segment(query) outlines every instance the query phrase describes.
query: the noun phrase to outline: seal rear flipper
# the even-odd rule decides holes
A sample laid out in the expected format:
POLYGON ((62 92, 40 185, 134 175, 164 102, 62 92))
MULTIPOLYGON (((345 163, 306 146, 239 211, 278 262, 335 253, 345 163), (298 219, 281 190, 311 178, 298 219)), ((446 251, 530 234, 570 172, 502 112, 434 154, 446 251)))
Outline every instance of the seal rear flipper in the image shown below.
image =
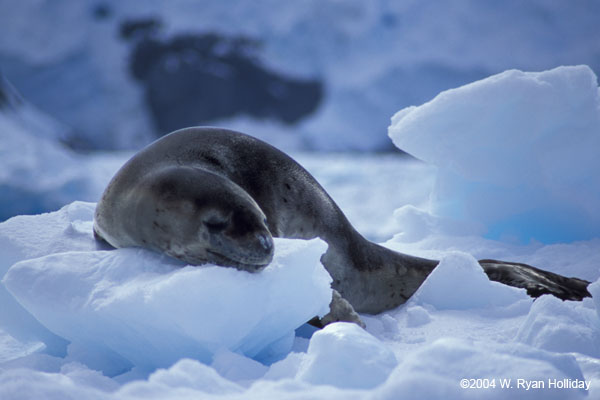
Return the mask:
POLYGON ((340 295, 339 292, 334 289, 332 291, 332 300, 330 304, 330 312, 322 318, 316 317, 307 322, 311 325, 320 329, 333 322, 349 322, 354 323, 365 329, 366 326, 358 314, 354 309, 351 304, 340 295))
POLYGON ((528 294, 532 297, 538 297, 545 294, 550 294, 563 300, 569 300, 580 301, 587 297, 592 297, 586 288, 591 282, 577 278, 570 278, 554 273, 542 270, 526 264, 485 259, 478 261, 488 276, 490 280, 495 281, 511 286, 526 289, 528 294))

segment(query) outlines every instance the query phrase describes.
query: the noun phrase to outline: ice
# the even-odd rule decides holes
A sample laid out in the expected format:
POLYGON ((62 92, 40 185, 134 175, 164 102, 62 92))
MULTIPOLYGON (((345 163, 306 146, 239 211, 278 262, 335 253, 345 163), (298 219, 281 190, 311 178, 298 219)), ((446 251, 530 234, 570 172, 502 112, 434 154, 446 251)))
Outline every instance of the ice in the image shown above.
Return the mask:
POLYGON ((16 339, 7 333, 0 329, 0 363, 3 363, 12 360, 24 357, 30 354, 35 353, 41 350, 45 347, 43 343, 39 342, 32 342, 24 343, 16 339))
POLYGON ((431 315, 424 307, 417 305, 414 306, 408 306, 406 309, 407 322, 407 326, 412 327, 417 327, 425 325, 431 322, 431 315))
POLYGON ((556 360, 549 362, 548 357, 541 353, 532 354, 522 353, 518 350, 511 355, 504 349, 482 348, 461 340, 453 339, 440 339, 410 354, 400 363, 387 382, 381 389, 384 398, 397 398, 402 394, 415 398, 436 398, 441 397, 449 399, 479 398, 504 399, 515 395, 519 398, 550 398, 555 399, 582 398, 586 392, 566 392, 559 389, 527 392, 522 388, 518 388, 515 377, 526 380, 535 380, 545 377, 556 379, 582 379, 581 371, 572 363, 556 360), (495 379, 496 388, 462 389, 458 383, 464 378, 471 379, 473 377, 495 379), (512 387, 500 388, 502 379, 510 379, 512 387))
POLYGON ((377 386, 384 382, 397 364, 396 358, 393 353, 374 337, 355 324, 349 323, 334 323, 315 333, 312 338, 306 356, 299 369, 297 376, 300 380, 314 384, 325 384, 343 388, 369 389, 377 386))
POLYGON ((592 296, 599 319, 600 317, 600 280, 597 280, 597 281, 593 283, 588 286, 588 290, 592 296))
POLYGON ((44 327, 70 341, 69 356, 112 375, 121 373, 133 366, 143 371, 169 366, 186 355, 208 363, 219 350, 228 349, 264 362, 275 361, 288 353, 293 345, 294 330, 314 316, 326 313, 331 299, 330 278, 318 260, 327 246, 317 238, 311 241, 276 239, 276 251, 274 262, 258 275, 232 269, 214 266, 192 267, 150 251, 132 248, 109 251, 96 250, 91 230, 93 203, 75 203, 58 212, 35 217, 20 217, 9 220, 1 226, 23 242, 13 243, 14 248, 5 248, 8 254, 16 254, 15 258, 28 258, 13 265, 4 276, 3 284, 26 310, 31 313, 44 327), (35 229, 42 223, 49 227, 44 235, 35 229), (26 247, 37 242, 37 252, 26 247), (37 223, 27 223, 37 218, 37 223))
POLYGON ((223 377, 231 381, 248 385, 248 386, 256 380, 262 378, 270 368, 254 360, 236 353, 223 349, 214 355, 211 367, 223 377))
POLYGON ((563 301, 547 295, 536 300, 531 308, 526 320, 517 334, 516 339, 535 347, 555 352, 575 352, 591 356, 600 359, 600 321, 597 314, 597 309, 591 300, 587 299, 583 303, 567 301, 563 301))
MULTIPOLYGON (((0 304, 0 398, 4 400, 40 398, 121 400, 201 398, 214 399, 245 399, 295 398, 328 399, 467 398, 600 399, 600 239, 596 233, 585 240, 555 243, 503 241, 482 237, 491 224, 428 208, 433 168, 416 162, 377 155, 368 156, 299 154, 299 158, 318 178, 360 231, 381 240, 396 234, 383 245, 407 253, 442 261, 409 302, 379 315, 362 315, 367 331, 346 323, 335 323, 322 330, 310 329, 303 323, 314 314, 325 312, 330 295, 329 280, 318 261, 326 245, 318 241, 277 240, 275 263, 258 275, 217 267, 186 267, 166 257, 140 249, 106 250, 94 241, 91 229, 94 203, 74 202, 50 214, 14 217, 0 224, 0 304), (544 269, 593 281, 589 289, 594 298, 579 302, 563 302, 548 296, 533 301, 520 290, 488 281, 475 259, 490 258, 527 263, 544 269), (543 381, 550 379, 585 380, 591 384, 589 391, 574 389, 526 389, 517 386, 517 379, 543 381), (496 389, 461 389, 460 379, 493 378, 496 389), (512 389, 499 389, 500 379, 511 379, 512 389)), ((449 108, 469 107, 472 94, 494 107, 495 96, 511 107, 507 91, 520 89, 526 101, 510 111, 525 124, 539 123, 526 118, 549 104, 555 106, 548 122, 558 127, 551 138, 538 143, 545 150, 564 139, 561 129, 572 125, 576 113, 583 127, 593 114, 588 100, 597 96, 590 72, 584 66, 536 74, 511 72, 446 93, 449 108), (571 101, 572 111, 550 94, 554 92, 571 101), (549 90, 544 101, 534 94, 541 88, 549 90)), ((475 169, 469 163, 478 153, 462 146, 446 154, 457 162, 437 166, 437 172, 465 165, 468 175, 490 174, 490 184, 481 176, 483 188, 527 179, 515 173, 533 149, 507 131, 500 139, 498 153, 521 155, 498 170, 486 164, 475 169)), ((109 178, 119 156, 60 164, 74 176, 85 176, 88 184, 102 188, 100 174, 109 178)), ((571 157, 579 180, 550 182, 572 189, 573 199, 566 201, 547 189, 539 204, 556 203, 577 206, 594 178, 571 157)), ((478 203, 484 216, 523 211, 518 204, 478 203)), ((518 129, 519 120, 500 121, 491 113, 488 129, 497 134, 501 127, 518 129)), ((39 165, 33 163, 19 179, 36 182, 39 165)), ((49 180, 62 159, 50 158, 47 165, 49 180)), ((538 174, 549 165, 538 153, 538 174)), ((539 136, 545 139, 545 121, 540 122, 539 136)), ((17 167, 19 155, 6 153, 17 167)), ((406 119, 421 108, 404 110, 406 119)), ((442 135, 431 140, 447 146, 442 135)), ((572 148, 580 147, 580 141, 567 141, 572 148)), ((23 135, 22 147, 33 143, 23 135)), ((436 122, 433 115, 419 124, 436 122)), ((446 123, 452 122, 452 114, 445 113, 446 123)), ((581 216, 588 211, 583 206, 577 209, 581 216)))
MULTIPOLYGON (((33 297, 48 300, 36 305, 44 315, 32 317, 6 292, 12 302, 0 308, 0 327, 9 328, 4 362, 0 362, 0 398, 13 399, 43 397, 117 399, 233 398, 248 399, 283 398, 394 399, 400 397, 488 398, 503 399, 509 394, 521 398, 580 399, 587 393, 575 390, 496 390, 466 392, 458 386, 463 376, 516 379, 592 379, 588 398, 594 398, 600 378, 598 363, 598 307, 596 298, 582 303, 566 303, 546 297, 533 302, 519 290, 488 281, 474 259, 488 257, 521 261, 569 275, 581 276, 594 282, 600 277, 597 262, 600 246, 598 239, 567 244, 544 245, 540 243, 523 245, 480 238, 467 224, 458 229, 454 219, 438 217, 412 206, 396 214, 398 226, 420 234, 409 237, 398 234, 385 245, 407 253, 442 259, 441 267, 432 274, 408 304, 377 316, 364 316, 368 331, 338 323, 306 338, 286 338, 273 347, 283 359, 271 365, 261 356, 254 359, 236 350, 221 347, 204 363, 191 359, 193 351, 177 357, 153 372, 148 363, 140 367, 108 345, 132 347, 131 342, 114 343, 124 338, 111 334, 113 344, 105 331, 115 327, 82 313, 76 314, 64 305, 83 301, 68 295, 80 290, 100 302, 114 301, 101 309, 117 313, 128 323, 156 324, 135 334, 138 361, 145 337, 160 335, 154 327, 162 322, 173 325, 169 340, 185 326, 173 324, 179 313, 166 314, 166 304, 144 303, 144 307, 154 306, 157 314, 131 315, 142 300, 134 295, 147 283, 151 287, 151 275, 177 267, 163 258, 160 267, 145 263, 145 271, 139 262, 161 258, 146 251, 129 249, 116 259, 113 270, 100 261, 105 268, 101 281, 108 285, 91 294, 85 280, 65 281, 85 274, 85 262, 70 267, 64 260, 89 260, 93 254, 100 260, 122 251, 99 251, 90 230, 94 203, 75 202, 54 213, 16 217, 0 224, 0 245, 2 273, 15 263, 20 268, 35 268, 35 276, 19 288, 26 290, 43 281, 60 280, 62 291, 37 289, 33 297), (61 313, 60 335, 80 318, 76 333, 88 341, 75 340, 60 354, 47 354, 50 341, 39 332, 46 329, 44 321, 52 318, 61 313), (37 325, 24 324, 20 312, 12 319, 5 317, 15 304, 37 325), (129 278, 128 291, 116 289, 109 281, 129 278)), ((351 177, 342 167, 344 159, 339 158, 338 174, 330 171, 326 180, 329 191, 341 190, 351 177)), ((163 283, 167 303, 183 299, 181 285, 170 286, 163 283)), ((416 169, 407 160, 411 183, 429 179, 428 169, 416 169)), ((390 210, 395 201, 410 202, 410 194, 403 197, 378 196, 390 210)), ((365 199, 348 195, 345 208, 360 210, 365 199)), ((317 171, 326 169, 316 156, 308 159, 317 171)), ((359 163, 374 173, 380 173, 364 159, 359 163)), ((212 311, 218 324, 218 316, 232 311, 212 311)), ((157 359, 153 346, 146 358, 157 359)), ((357 182, 367 185, 369 172, 357 182)), ((589 288, 596 296, 599 282, 589 288)), ((390 164, 402 172, 402 164, 390 164)), ((289 277, 296 284, 299 276, 289 277)), ((208 292, 202 301, 210 301, 208 292)), ((278 299, 289 295, 278 293, 278 299)))
POLYGON ((179 397, 203 394, 222 394, 231 395, 242 391, 242 387, 222 377, 212 368, 194 360, 184 359, 179 361, 167 370, 163 369, 158 370, 151 375, 147 381, 143 381, 133 382, 123 386, 119 394, 126 398, 167 398, 172 396, 179 397))
MULTIPOLYGON (((0 251, 3 255, 0 259, 0 277, 3 277, 11 265, 22 260, 39 257, 58 252, 75 251, 91 251, 97 248, 91 232, 91 222, 94 210, 94 203, 75 202, 64 207, 58 212, 33 216, 17 216, 0 224, 0 251)), ((67 341, 57 336, 42 325, 9 294, 4 285, 0 285, 0 296, 3 306, 0 310, 0 326, 17 339, 23 342, 40 341, 46 344, 48 353, 65 356, 67 341)))
MULTIPOLYGON (((205 363, 190 359, 194 351, 178 356, 162 355, 171 360, 153 372, 149 361, 159 358, 163 346, 188 340, 180 336, 187 326, 210 325, 201 321, 180 321, 185 311, 165 312, 180 300, 191 301, 188 288, 199 283, 186 275, 204 268, 180 267, 153 253, 136 249, 98 251, 90 233, 93 203, 74 203, 55 213, 14 218, 0 225, 0 232, 10 239, 2 243, 3 254, 12 254, 13 260, 22 259, 8 272, 7 283, 18 283, 19 294, 33 289, 37 319, 54 324, 60 335, 77 333, 64 357, 35 353, 0 364, 0 398, 15 399, 37 397, 119 399, 229 398, 252 399, 277 398, 340 398, 383 399, 442 396, 449 399, 462 399, 473 394, 459 387, 462 377, 489 377, 513 379, 562 379, 592 379, 600 374, 596 364, 598 318, 595 302, 567 303, 544 297, 531 305, 531 300, 522 298, 522 291, 480 279, 483 274, 469 254, 443 251, 450 241, 472 253, 494 251, 526 257, 554 257, 558 254, 572 254, 573 262, 583 263, 592 259, 598 248, 593 241, 561 246, 518 246, 472 237, 468 240, 446 237, 439 233, 429 233, 426 240, 411 242, 391 241, 390 245, 418 247, 431 245, 430 251, 444 253, 438 274, 432 274, 409 304, 378 316, 365 317, 368 332, 348 323, 335 323, 313 334, 305 351, 288 353, 292 342, 279 341, 281 361, 266 366, 236 350, 219 347, 205 363), (110 379, 97 371, 115 374, 123 372, 119 354, 135 365, 133 370, 110 379), (134 340, 119 332, 125 326, 139 325, 134 340), (110 312, 120 317, 118 328, 99 317, 111 317, 110 312), (147 343, 162 334, 169 336, 160 345, 147 343), (49 290, 52 281, 59 282, 61 291, 49 290), (438 292, 448 296, 447 302, 434 295, 438 292), (163 323, 173 331, 157 331, 163 323), (151 316, 140 312, 141 303, 151 316), (92 257, 98 263, 86 266, 92 257), (114 345, 112 356, 106 351, 114 345), (185 274, 185 280, 173 278, 185 274)), ((530 390, 514 388, 507 392, 499 389, 476 393, 484 398, 503 399, 509 393, 520 398, 580 399, 587 393, 576 390, 530 390)), ((310 256, 310 248, 316 245, 315 264, 324 245, 305 243, 299 258, 291 245, 288 261, 310 256)), ((212 325, 236 315, 232 310, 215 309, 210 312, 212 325)), ((292 294, 290 285, 282 285, 286 293, 276 293, 278 301, 268 300, 261 314, 292 294)), ((304 279, 297 271, 283 277, 300 291, 304 279)), ((274 326, 287 317, 283 311, 270 325, 264 321, 253 326, 274 326)), ((211 306, 210 292, 192 296, 211 306)), ((239 332, 236 327, 218 336, 226 341, 239 332)), ((228 275, 248 274, 220 267, 210 267, 228 275)), ((255 286, 253 293, 262 295, 272 288, 255 286)), ((286 257, 285 245, 276 242, 280 257, 286 257)), ((234 280, 242 286, 252 283, 238 276, 234 280)), ((226 285, 219 287, 219 298, 228 290, 226 285)), ((295 312, 288 303, 286 312, 295 312)))
POLYGON ((473 256, 465 253, 456 252, 450 253, 440 260, 439 264, 411 298, 409 303, 420 304, 428 304, 440 310, 447 309, 454 309, 483 308, 497 306, 506 306, 521 300, 529 299, 524 289, 519 289, 504 285, 497 282, 490 281, 485 273, 473 256))
POLYGON ((509 239, 514 238, 525 242, 534 239, 547 243, 590 239, 600 234, 600 178, 596 172, 600 167, 597 151, 600 146, 600 96, 596 76, 587 66, 572 66, 541 72, 525 72, 510 70, 464 86, 441 93, 431 101, 420 106, 403 109, 392 118, 389 134, 396 146, 438 167, 437 182, 432 197, 431 211, 440 216, 485 224, 486 237, 509 239))

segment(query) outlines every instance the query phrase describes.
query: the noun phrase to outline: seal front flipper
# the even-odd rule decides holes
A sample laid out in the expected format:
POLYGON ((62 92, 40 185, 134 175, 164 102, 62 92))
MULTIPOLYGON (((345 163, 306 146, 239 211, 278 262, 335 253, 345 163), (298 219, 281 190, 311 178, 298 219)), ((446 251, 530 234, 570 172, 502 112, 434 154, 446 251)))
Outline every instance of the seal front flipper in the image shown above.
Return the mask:
POLYGON ((96 250, 112 250, 116 248, 109 244, 97 231, 94 227, 93 232, 93 236, 95 240, 96 248, 96 250))
POLYGON ((569 278, 525 264, 486 259, 478 261, 488 276, 490 280, 499 282, 507 285, 526 289, 528 294, 533 297, 538 297, 545 294, 551 294, 563 300, 568 300, 581 301, 584 297, 592 297, 586 288, 591 282, 577 278, 569 278))

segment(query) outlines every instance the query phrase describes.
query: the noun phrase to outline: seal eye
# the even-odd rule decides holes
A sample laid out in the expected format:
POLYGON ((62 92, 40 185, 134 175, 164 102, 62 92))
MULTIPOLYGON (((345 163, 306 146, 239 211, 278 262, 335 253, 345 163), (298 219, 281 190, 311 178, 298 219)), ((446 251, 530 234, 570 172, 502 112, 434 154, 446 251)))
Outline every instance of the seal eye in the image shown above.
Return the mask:
POLYGON ((223 231, 227 226, 227 222, 222 220, 212 219, 207 220, 203 221, 203 223, 211 233, 214 233, 223 231))

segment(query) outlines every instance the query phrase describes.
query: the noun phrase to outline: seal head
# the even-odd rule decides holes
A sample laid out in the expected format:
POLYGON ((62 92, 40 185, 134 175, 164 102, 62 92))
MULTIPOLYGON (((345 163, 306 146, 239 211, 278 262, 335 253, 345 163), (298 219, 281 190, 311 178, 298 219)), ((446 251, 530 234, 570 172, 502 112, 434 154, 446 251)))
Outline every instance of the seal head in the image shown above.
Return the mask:
POLYGON ((273 240, 266 223, 266 217, 253 199, 241 188, 230 180, 210 171, 190 166, 165 165, 146 174, 133 184, 128 186, 127 193, 120 197, 121 206, 126 208, 116 223, 106 224, 102 208, 97 209, 94 229, 99 236, 115 247, 135 246, 151 248, 193 265, 208 263, 233 267, 251 272, 259 271, 271 262, 273 255, 273 240))

